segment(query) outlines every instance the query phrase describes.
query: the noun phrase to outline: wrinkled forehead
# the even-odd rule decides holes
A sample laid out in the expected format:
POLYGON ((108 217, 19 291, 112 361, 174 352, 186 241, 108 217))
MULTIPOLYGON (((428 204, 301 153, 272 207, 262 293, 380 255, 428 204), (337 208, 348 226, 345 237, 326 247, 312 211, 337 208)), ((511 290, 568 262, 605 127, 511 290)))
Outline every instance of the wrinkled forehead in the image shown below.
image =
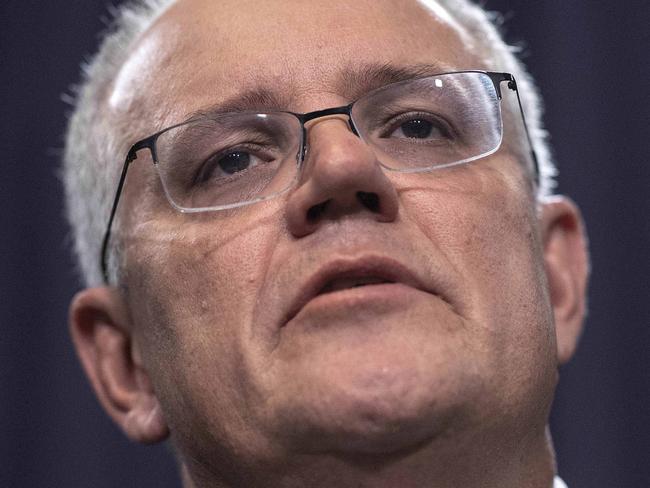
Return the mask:
POLYGON ((420 0, 357 0, 353 2, 338 0, 264 0, 179 0, 173 4, 137 42, 115 81, 109 100, 110 111, 142 119, 150 132, 183 120, 189 114, 225 100, 235 99, 240 94, 263 90, 285 106, 276 108, 304 112, 351 100, 373 86, 369 77, 382 75, 376 67, 387 66, 406 71, 427 65, 434 72, 483 67, 474 52, 471 35, 434 1, 420 0))

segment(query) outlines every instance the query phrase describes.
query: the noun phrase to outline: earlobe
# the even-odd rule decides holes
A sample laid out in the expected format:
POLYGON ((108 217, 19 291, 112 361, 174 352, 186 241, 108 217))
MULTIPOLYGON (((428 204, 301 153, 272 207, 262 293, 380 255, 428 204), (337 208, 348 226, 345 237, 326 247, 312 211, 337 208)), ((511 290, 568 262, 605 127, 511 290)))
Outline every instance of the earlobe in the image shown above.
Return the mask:
POLYGON ((102 406, 111 417, 132 440, 145 443, 154 443, 165 439, 169 433, 158 401, 134 343, 129 316, 122 297, 117 289, 109 287, 84 289, 75 296, 70 306, 69 325, 73 342, 86 374, 102 406))
POLYGON ((548 282, 550 298, 554 313, 557 343, 558 364, 564 364, 572 357, 582 330, 583 322, 586 312, 586 298, 589 269, 589 261, 586 235, 579 209, 572 201, 564 197, 551 197, 543 201, 541 205, 542 234, 544 250, 544 261, 548 282))

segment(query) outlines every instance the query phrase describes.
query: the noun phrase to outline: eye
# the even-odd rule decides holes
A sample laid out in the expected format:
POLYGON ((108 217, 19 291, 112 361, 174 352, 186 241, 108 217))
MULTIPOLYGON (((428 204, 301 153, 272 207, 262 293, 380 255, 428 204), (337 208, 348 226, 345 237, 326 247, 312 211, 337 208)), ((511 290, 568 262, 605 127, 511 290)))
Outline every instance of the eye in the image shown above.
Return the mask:
POLYGON ((201 166, 194 179, 194 184, 199 184, 204 183, 210 180, 222 180, 242 176, 248 171, 256 167, 270 162, 274 160, 275 156, 258 148, 237 147, 221 151, 209 157, 201 166))
POLYGON ((429 121, 421 119, 415 119, 407 121, 401 124, 396 132, 401 132, 404 137, 413 138, 417 138, 421 139, 426 138, 431 136, 434 130, 434 125, 429 121))
POLYGON ((228 153, 218 159, 216 163, 222 171, 228 174, 233 174, 244 170, 248 168, 251 162, 251 157, 250 153, 243 151, 237 151, 228 153))
POLYGON ((424 140, 448 140, 452 138, 452 130, 446 123, 439 118, 431 114, 414 114, 410 113, 401 115, 388 122, 388 128, 381 137, 388 138, 394 138, 424 140))

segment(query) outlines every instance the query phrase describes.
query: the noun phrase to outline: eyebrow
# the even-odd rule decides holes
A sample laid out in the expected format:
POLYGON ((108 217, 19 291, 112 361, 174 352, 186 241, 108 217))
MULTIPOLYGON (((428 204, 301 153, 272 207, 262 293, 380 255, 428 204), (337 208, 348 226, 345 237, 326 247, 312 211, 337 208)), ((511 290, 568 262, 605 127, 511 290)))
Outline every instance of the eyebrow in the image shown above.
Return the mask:
POLYGON ((453 71, 447 66, 433 63, 406 65, 400 66, 387 63, 382 64, 369 64, 358 66, 350 66, 344 69, 339 77, 337 87, 339 92, 347 98, 351 100, 355 100, 361 97, 365 94, 373 90, 389 84, 439 74, 446 72, 453 71))
POLYGON ((286 111, 290 105, 293 98, 288 93, 282 94, 269 88, 260 87, 252 89, 248 89, 214 105, 189 113, 186 117, 186 121, 202 118, 210 118, 225 113, 252 111, 286 111))
MULTIPOLYGON (((372 63, 359 66, 349 66, 344 68, 335 80, 333 92, 351 101, 356 100, 371 91, 386 85, 403 81, 442 73, 450 71, 449 67, 435 63, 406 65, 400 66, 388 63, 380 64, 372 63)), ((267 112, 274 111, 287 111, 295 103, 297 87, 293 87, 289 84, 284 88, 286 92, 281 92, 277 89, 261 86, 243 91, 215 104, 190 113, 185 117, 186 121, 200 119, 211 118, 225 113, 255 111, 267 112)))

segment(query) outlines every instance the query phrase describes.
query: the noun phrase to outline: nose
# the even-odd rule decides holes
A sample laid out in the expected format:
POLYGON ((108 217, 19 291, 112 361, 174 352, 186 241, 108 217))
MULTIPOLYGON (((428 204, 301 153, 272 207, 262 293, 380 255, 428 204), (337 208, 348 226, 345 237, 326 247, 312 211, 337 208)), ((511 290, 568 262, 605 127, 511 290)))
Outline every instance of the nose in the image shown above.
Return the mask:
POLYGON ((399 209, 397 193, 392 183, 382 169, 373 150, 350 130, 347 121, 340 118, 316 119, 309 127, 307 132, 308 152, 304 161, 299 183, 289 196, 286 208, 286 217, 289 230, 296 237, 303 237, 312 233, 328 221, 334 221, 346 216, 356 214, 382 222, 389 222, 395 220, 399 209))

